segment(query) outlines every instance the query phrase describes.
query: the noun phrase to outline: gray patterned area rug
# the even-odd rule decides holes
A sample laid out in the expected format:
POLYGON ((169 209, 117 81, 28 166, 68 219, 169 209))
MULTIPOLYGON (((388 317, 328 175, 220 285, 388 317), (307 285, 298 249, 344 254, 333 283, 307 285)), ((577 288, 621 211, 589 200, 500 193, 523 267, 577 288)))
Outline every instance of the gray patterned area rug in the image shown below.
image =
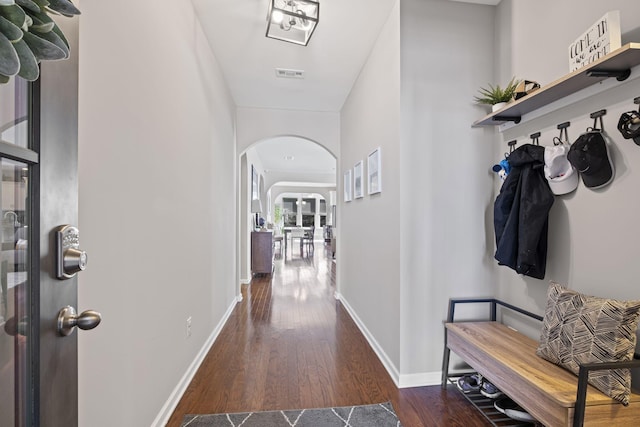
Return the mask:
POLYGON ((401 427, 401 424, 390 402, 377 404, 346 407, 342 407, 296 410, 235 413, 200 415, 185 415, 181 427, 294 427, 401 427))

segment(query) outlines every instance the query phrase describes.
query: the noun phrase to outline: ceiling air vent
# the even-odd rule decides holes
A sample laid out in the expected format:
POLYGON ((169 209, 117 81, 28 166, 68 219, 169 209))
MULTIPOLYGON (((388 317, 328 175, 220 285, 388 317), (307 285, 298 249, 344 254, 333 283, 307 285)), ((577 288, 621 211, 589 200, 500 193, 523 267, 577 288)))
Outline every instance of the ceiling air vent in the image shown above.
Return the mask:
POLYGON ((283 78, 290 78, 303 79, 304 77, 304 71, 300 70, 286 69, 281 68, 277 68, 275 69, 276 73, 276 77, 283 78))

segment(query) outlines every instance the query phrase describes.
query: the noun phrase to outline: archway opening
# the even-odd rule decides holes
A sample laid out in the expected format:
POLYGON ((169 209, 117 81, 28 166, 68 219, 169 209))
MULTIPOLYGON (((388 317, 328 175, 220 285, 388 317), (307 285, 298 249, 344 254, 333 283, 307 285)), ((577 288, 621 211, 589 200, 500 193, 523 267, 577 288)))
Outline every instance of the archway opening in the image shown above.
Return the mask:
POLYGON ((336 156, 322 145, 305 137, 290 135, 284 135, 262 139, 253 144, 240 155, 240 202, 239 206, 240 220, 239 246, 240 250, 240 273, 241 283, 249 283, 252 276, 250 242, 251 232, 255 231, 256 215, 250 207, 260 205, 261 210, 258 214, 258 219, 263 218, 265 227, 276 231, 284 226, 284 199, 295 199, 296 207, 287 209, 288 226, 292 226, 295 218, 295 225, 314 227, 318 236, 326 237, 326 227, 331 226, 335 220, 336 156), (261 203, 254 203, 257 198, 261 203), (276 209, 280 212, 276 216, 276 209))

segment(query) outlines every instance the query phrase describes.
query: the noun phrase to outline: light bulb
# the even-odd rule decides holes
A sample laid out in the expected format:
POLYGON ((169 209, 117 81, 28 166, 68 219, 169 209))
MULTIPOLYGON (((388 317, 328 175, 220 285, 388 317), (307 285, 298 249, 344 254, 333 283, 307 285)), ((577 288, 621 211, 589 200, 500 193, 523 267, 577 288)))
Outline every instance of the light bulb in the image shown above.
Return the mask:
POLYGON ((297 18, 298 24, 297 22, 297 27, 302 30, 305 31, 309 30, 311 28, 311 24, 310 20, 306 19, 306 15, 304 11, 300 10, 297 10, 296 13, 298 15, 297 18))
POLYGON ((272 16, 271 21, 276 24, 280 24, 281 23, 283 19, 283 15, 281 11, 276 10, 272 12, 272 16))

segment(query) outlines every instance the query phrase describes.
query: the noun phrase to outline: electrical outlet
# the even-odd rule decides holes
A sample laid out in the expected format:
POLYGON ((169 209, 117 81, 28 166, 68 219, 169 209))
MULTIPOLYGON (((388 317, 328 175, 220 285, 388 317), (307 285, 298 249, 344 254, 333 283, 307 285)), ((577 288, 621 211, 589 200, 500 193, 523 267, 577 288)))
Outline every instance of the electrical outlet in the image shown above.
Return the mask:
POLYGON ((191 328, 192 324, 192 318, 191 316, 186 319, 186 336, 187 338, 191 337, 192 332, 191 328))

